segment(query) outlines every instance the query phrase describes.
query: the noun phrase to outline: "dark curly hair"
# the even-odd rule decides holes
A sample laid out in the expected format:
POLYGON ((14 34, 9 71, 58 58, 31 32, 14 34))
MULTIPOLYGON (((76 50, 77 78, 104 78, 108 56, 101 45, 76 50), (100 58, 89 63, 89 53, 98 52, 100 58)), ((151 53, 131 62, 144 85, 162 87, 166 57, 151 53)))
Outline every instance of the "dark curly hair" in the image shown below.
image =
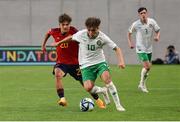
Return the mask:
POLYGON ((85 24, 87 28, 91 28, 91 27, 95 28, 99 27, 99 26, 101 22, 102 21, 98 18, 94 17, 90 17, 86 19, 85 24))
POLYGON ((59 16, 59 23, 62 23, 66 21, 70 23, 72 20, 72 18, 68 15, 65 13, 59 16))

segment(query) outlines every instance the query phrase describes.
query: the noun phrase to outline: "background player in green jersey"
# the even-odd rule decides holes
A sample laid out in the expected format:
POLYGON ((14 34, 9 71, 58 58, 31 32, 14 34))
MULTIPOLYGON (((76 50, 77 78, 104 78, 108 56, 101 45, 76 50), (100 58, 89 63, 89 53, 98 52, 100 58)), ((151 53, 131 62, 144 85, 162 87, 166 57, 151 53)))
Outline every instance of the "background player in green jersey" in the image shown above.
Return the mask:
POLYGON ((148 91, 145 82, 146 79, 151 66, 152 49, 152 45, 153 35, 155 41, 159 41, 160 37, 160 28, 154 19, 150 18, 148 18, 148 13, 146 8, 144 7, 142 7, 138 9, 139 19, 140 17, 140 19, 134 22, 130 27, 128 31, 128 40, 129 46, 132 50, 134 48, 134 44, 133 44, 131 35, 134 33, 136 34, 136 52, 138 56, 140 61, 142 61, 143 68, 142 68, 141 72, 141 76, 140 81, 138 86, 142 91, 147 93, 148 91), (154 34, 155 31, 155 36, 154 34))

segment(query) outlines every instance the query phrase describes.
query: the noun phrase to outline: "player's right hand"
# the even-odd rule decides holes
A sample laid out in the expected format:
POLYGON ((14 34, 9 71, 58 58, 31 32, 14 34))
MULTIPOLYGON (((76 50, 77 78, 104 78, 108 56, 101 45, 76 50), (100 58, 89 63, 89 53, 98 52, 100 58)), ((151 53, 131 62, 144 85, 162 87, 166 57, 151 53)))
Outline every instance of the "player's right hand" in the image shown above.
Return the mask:
POLYGON ((41 50, 42 50, 44 54, 46 51, 46 46, 42 46, 41 50))
POLYGON ((136 46, 133 45, 135 44, 130 41, 129 42, 129 48, 132 49, 136 46))
POLYGON ((134 46, 130 46, 131 49, 134 49, 134 46))
POLYGON ((134 49, 135 45, 134 47, 134 44, 131 44, 130 47, 130 49, 134 49))

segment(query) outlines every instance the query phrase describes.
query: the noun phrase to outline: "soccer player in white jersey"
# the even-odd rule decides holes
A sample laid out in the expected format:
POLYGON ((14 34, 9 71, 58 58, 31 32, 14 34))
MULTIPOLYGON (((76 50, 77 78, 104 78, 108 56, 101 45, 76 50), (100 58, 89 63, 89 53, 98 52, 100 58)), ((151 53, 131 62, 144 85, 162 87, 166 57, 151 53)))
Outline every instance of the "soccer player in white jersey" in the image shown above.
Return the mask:
POLYGON ((157 41, 155 42, 159 41, 160 37, 160 28, 154 19, 150 18, 148 18, 148 13, 146 8, 144 7, 140 7, 138 10, 139 17, 140 19, 136 21, 129 27, 128 34, 128 43, 130 48, 132 49, 135 47, 133 42, 132 39, 132 34, 135 33, 136 35, 136 52, 140 61, 142 61, 143 69, 142 67, 140 81, 138 87, 142 91, 147 93, 148 91, 145 82, 147 78, 148 74, 149 71, 151 66, 152 48, 152 40, 157 41), (153 37, 154 35, 154 39, 153 37))
MULTIPOLYGON (((82 72, 84 87, 88 92, 93 93, 102 93, 103 89, 94 85, 95 81, 98 75, 103 80, 112 97, 118 111, 126 111, 120 103, 120 101, 116 87, 113 83, 109 72, 109 67, 107 63, 106 62, 103 50, 103 46, 107 45, 110 49, 114 50, 117 56, 118 62, 118 66, 124 70, 125 66, 123 55, 121 50, 109 37, 99 30, 99 28, 101 21, 99 18, 93 17, 88 17, 85 23, 87 29, 82 30, 73 35, 68 37, 62 41, 61 42, 52 44, 52 46, 56 46, 71 39, 76 41, 79 42, 79 60, 80 68, 82 72)), ((110 102, 111 101, 106 101, 105 100, 106 104, 110 102)))

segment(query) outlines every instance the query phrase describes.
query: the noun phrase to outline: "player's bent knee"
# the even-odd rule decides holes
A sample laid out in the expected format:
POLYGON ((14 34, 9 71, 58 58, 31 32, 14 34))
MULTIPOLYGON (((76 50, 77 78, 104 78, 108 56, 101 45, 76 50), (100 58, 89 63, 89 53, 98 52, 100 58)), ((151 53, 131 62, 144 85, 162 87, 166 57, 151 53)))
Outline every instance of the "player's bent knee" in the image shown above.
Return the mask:
POLYGON ((84 83, 84 89, 89 92, 92 90, 93 86, 94 85, 90 84, 84 83))
POLYGON ((92 87, 90 86, 85 86, 84 84, 84 89, 89 92, 91 91, 92 87))
POLYGON ((57 68, 55 70, 55 76, 61 78, 66 74, 61 70, 57 68))
POLYGON ((104 71, 102 75, 101 74, 101 79, 107 84, 111 82, 111 78, 109 72, 108 71, 104 71))
POLYGON ((55 73, 55 77, 58 78, 62 78, 63 76, 62 77, 61 73, 55 73))
POLYGON ((145 63, 144 66, 145 69, 149 71, 151 66, 149 63, 145 63))

